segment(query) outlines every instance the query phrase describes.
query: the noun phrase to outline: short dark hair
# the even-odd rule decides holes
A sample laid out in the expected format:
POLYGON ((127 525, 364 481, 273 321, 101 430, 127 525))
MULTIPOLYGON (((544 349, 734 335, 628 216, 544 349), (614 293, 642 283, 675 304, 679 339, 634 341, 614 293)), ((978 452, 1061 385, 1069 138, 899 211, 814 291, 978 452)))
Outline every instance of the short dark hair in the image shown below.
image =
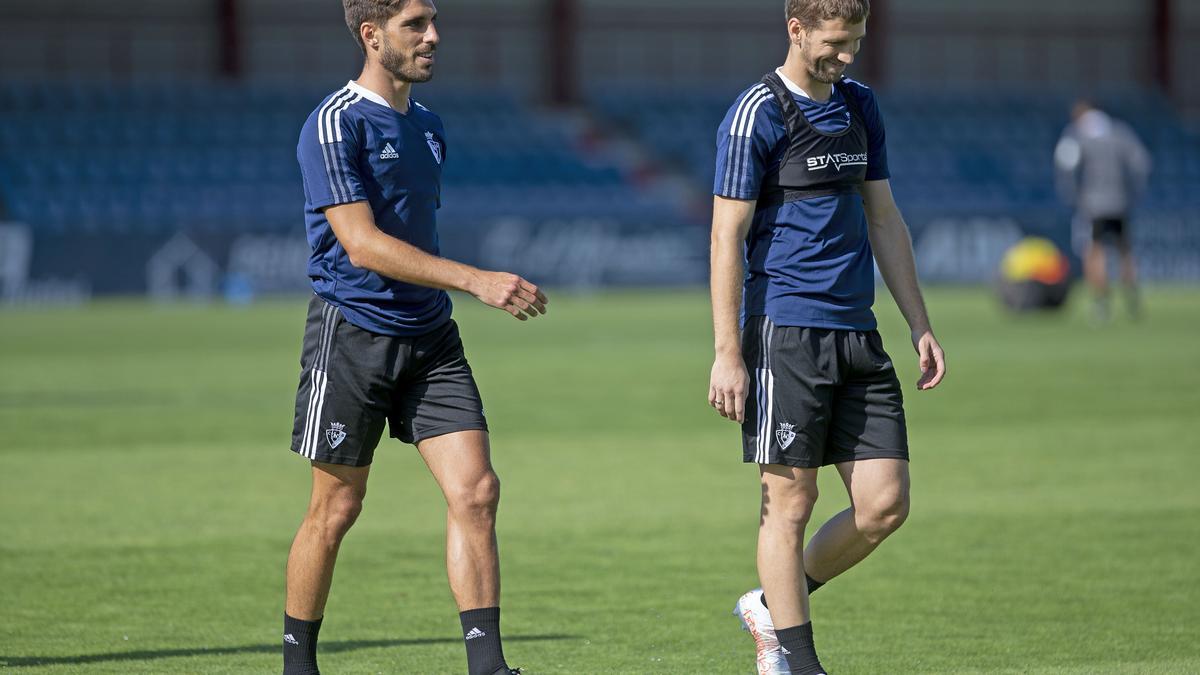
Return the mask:
POLYGON ((805 30, 811 30, 827 20, 839 19, 851 24, 857 24, 867 19, 870 12, 870 0, 786 0, 785 12, 788 20, 794 18, 798 19, 805 30))
POLYGON ((366 54, 366 48, 361 36, 360 28, 363 23, 373 23, 381 26, 404 8, 409 0, 343 0, 345 19, 347 26, 362 50, 366 54))

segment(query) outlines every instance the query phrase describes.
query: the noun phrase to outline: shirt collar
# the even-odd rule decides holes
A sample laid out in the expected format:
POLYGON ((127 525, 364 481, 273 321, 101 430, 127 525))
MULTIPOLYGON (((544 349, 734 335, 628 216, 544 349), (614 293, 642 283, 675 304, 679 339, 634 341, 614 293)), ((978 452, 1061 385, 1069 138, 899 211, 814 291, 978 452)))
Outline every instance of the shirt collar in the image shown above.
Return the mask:
POLYGON ((347 83, 347 88, 366 99, 383 106, 391 109, 393 107, 382 96, 352 80, 347 83))
POLYGON ((783 74, 782 68, 776 68, 776 73, 790 92, 796 95, 802 96, 811 100, 811 96, 807 94, 804 90, 792 81, 783 74))

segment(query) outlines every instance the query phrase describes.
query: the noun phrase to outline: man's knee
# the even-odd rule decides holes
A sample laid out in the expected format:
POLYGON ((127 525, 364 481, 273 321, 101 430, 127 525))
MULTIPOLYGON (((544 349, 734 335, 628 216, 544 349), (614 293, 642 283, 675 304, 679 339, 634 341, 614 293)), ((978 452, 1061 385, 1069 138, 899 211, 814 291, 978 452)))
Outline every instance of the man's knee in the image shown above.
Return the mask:
POLYGON ((816 484, 804 489, 798 489, 780 490, 773 494, 771 489, 764 485, 761 516, 764 522, 771 521, 786 527, 796 529, 803 529, 809 523, 818 495, 816 484))
POLYGON ((855 519, 856 527, 865 538, 873 543, 877 544, 894 532, 904 523, 908 516, 910 507, 910 499, 907 491, 897 491, 881 496, 865 505, 858 506, 855 511, 855 519))
POLYGON ((352 491, 346 490, 336 492, 325 496, 315 502, 309 512, 308 519, 309 523, 319 529, 323 538, 327 539, 332 543, 340 542, 356 521, 362 510, 363 496, 352 491))
POLYGON ((488 471, 474 480, 464 482, 447 491, 446 497, 449 509, 454 513, 475 519, 494 519, 500 496, 500 480, 494 472, 488 471))

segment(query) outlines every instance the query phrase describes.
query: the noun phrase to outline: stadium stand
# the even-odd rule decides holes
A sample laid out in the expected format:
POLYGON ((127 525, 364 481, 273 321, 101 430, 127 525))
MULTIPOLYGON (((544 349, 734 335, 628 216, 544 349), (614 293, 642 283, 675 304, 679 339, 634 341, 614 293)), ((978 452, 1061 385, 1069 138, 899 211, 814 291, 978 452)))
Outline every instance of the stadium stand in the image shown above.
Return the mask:
MULTIPOLYGON (((181 229, 201 231, 283 231, 296 229, 302 197, 294 150, 299 127, 312 109, 335 85, 321 89, 255 85, 146 83, 125 85, 17 83, 0 84, 0 190, 13 218, 45 231, 134 233, 181 229)), ((630 183, 616 161, 579 150, 569 123, 520 107, 504 93, 471 91, 471 97, 433 91, 420 99, 444 118, 448 131, 450 161, 446 163, 444 216, 464 220, 486 215, 515 214, 530 217, 675 213, 675 203, 630 183)))
MULTIPOLYGON (((161 235, 181 231, 196 233, 298 233, 302 197, 294 149, 299 126, 318 101, 339 83, 298 87, 258 83, 141 82, 120 84, 0 81, 0 198, 9 219, 25 223, 41 234, 161 235)), ((506 92, 425 87, 417 97, 445 119, 449 142, 441 220, 461 231, 443 233, 462 242, 477 224, 512 216, 540 222, 582 218, 704 228, 713 163, 714 130, 738 91, 609 90, 586 101, 586 116, 633 140, 662 172, 681 174, 687 189, 657 189, 641 167, 593 142, 579 117, 527 108, 506 92)), ((1051 156, 1070 102, 1068 97, 1002 89, 925 91, 910 88, 879 92, 887 124, 893 187, 916 233, 928 219, 952 217, 1016 217, 1027 232, 1049 236, 1069 248, 1069 213, 1054 193, 1051 156)), ((1165 277, 1193 278, 1200 272, 1185 251, 1200 250, 1200 237, 1188 215, 1200 207, 1200 139, 1184 126, 1166 99, 1151 92, 1116 92, 1099 98, 1102 105, 1133 125, 1155 156, 1155 171, 1134 232, 1140 250, 1165 277)))

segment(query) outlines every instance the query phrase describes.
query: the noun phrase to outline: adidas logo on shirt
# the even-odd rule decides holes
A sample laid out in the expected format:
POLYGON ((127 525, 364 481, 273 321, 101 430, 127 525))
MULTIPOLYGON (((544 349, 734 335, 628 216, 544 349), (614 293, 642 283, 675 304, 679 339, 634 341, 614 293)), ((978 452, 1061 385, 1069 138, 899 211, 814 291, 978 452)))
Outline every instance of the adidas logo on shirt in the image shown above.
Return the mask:
POLYGON ((385 147, 380 155, 380 159, 398 159, 399 155, 398 153, 390 143, 386 143, 385 147))
POLYGON ((474 627, 466 634, 465 639, 469 640, 485 636, 486 635, 480 628, 474 627))

